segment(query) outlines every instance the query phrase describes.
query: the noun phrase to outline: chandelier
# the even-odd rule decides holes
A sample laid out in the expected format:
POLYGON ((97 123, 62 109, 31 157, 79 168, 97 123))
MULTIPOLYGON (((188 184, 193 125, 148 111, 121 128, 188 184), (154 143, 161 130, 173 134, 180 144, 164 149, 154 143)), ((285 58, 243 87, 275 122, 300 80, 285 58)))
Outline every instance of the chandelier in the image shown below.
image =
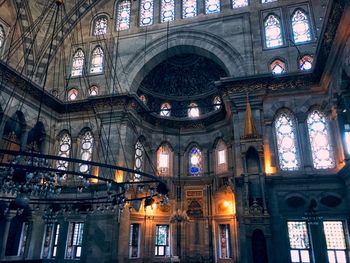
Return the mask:
MULTIPOLYGON (((152 204, 155 200, 165 206, 168 202, 168 189, 164 181, 155 175, 123 166, 118 166, 100 162, 95 162, 78 159, 40 153, 34 146, 29 150, 0 149, 0 202, 6 203, 5 214, 9 211, 10 206, 17 208, 17 213, 22 213, 24 208, 30 207, 32 211, 44 208, 46 218, 51 218, 60 214, 83 213, 103 213, 121 211, 128 205, 130 209, 139 210, 142 200, 145 207, 152 204), (117 181, 112 177, 118 173, 122 173, 124 180, 117 181), (73 169, 83 166, 91 168, 83 172, 73 169), (66 163, 65 167, 58 165, 58 161, 66 163), (97 171, 108 171, 101 173, 97 171)), ((36 34, 41 30, 41 26, 50 21, 45 38, 50 40, 49 50, 39 103, 37 118, 38 124, 41 116, 46 83, 49 72, 49 63, 56 60, 52 59, 55 34, 59 34, 64 27, 63 0, 52 0, 47 6, 48 10, 44 10, 43 13, 33 25, 32 32, 36 34), (51 19, 48 14, 52 15, 51 19)), ((9 57, 15 54, 11 46, 7 52, 9 57)), ((22 81, 32 82, 27 79, 13 72, 22 81)), ((4 83, 5 77, 3 72, 0 86, 4 83)), ((21 38, 26 38, 26 31, 21 38)), ((2 66, 11 67, 1 62, 2 66)), ((1 127, 6 126, 2 122, 1 127)), ((58 64, 64 63, 61 60, 58 64)), ((34 37, 32 47, 36 37, 34 37)))

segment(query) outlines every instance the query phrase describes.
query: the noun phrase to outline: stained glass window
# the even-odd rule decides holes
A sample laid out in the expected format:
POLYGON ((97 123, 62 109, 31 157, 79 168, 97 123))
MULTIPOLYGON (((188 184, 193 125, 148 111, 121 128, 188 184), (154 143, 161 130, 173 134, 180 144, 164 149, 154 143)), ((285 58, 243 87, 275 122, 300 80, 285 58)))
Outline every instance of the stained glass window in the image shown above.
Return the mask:
POLYGON ((95 19, 94 24, 94 34, 95 36, 102 35, 107 33, 107 25, 108 21, 106 17, 102 16, 95 19))
MULTIPOLYGON (((91 131, 87 131, 81 136, 80 147, 80 156, 81 160, 86 161, 91 161, 92 157, 93 145, 93 137, 91 131)), ((82 173, 88 173, 90 168, 89 165, 85 164, 79 164, 79 171, 82 173)))
POLYGON ((162 116, 169 117, 171 114, 171 105, 168 103, 163 103, 161 106, 160 115, 162 116))
POLYGON ((313 110, 309 115, 307 119, 307 123, 308 127, 309 137, 311 148, 314 167, 317 169, 322 169, 333 168, 335 164, 332 148, 330 142, 330 137, 328 123, 325 114, 318 110, 313 110))
POLYGON ((294 41, 295 43, 299 43, 306 42, 311 40, 311 33, 309 21, 307 14, 302 10, 298 9, 293 14, 291 19, 293 32, 294 41))
POLYGON ((276 134, 278 154, 280 167, 283 170, 298 170, 300 163, 299 165, 297 146, 296 127, 296 123, 294 117, 291 112, 285 110, 280 112, 276 119, 274 123, 276 134))
POLYGON ((71 76, 74 77, 78 76, 82 76, 83 73, 84 61, 85 58, 84 53, 82 50, 83 49, 79 49, 74 53, 72 63, 71 76))
POLYGON ((296 221, 292 222, 288 222, 288 231, 290 247, 291 262, 294 263, 307 263, 311 262, 310 259, 310 245, 308 233, 308 230, 306 222, 300 221, 296 221))
POLYGON ((219 258, 224 259, 226 259, 231 258, 230 241, 230 225, 228 224, 220 224, 219 227, 219 258))
POLYGON ((126 30, 130 28, 130 22, 131 6, 131 2, 129 1, 122 1, 118 3, 117 12, 117 23, 116 27, 117 31, 121 31, 126 30))
POLYGON ((78 222, 70 222, 69 225, 68 230, 68 234, 66 250, 65 259, 78 259, 81 257, 82 247, 82 243, 83 233, 84 223, 78 222))
POLYGON ((90 96, 94 96, 98 95, 98 90, 99 90, 98 86, 94 85, 90 87, 89 90, 89 94, 90 96))
POLYGON ((283 44, 282 33, 281 28, 281 24, 280 20, 276 15, 270 14, 265 20, 264 24, 265 32, 265 41, 266 47, 270 48, 282 46, 283 44))
POLYGON ((73 101, 77 99, 78 95, 78 90, 74 88, 73 88, 69 90, 68 93, 68 101, 73 101))
POLYGON ((220 12, 220 0, 205 0, 205 13, 207 14, 216 13, 220 12))
MULTIPOLYGON (((135 153, 134 162, 135 160, 134 166, 134 170, 139 171, 143 171, 143 167, 144 149, 142 144, 140 141, 136 141, 138 142, 135 145, 135 153)), ((136 173, 134 175, 133 181, 140 181, 141 177, 142 176, 136 173)))
POLYGON ((299 66, 300 70, 305 71, 307 71, 311 69, 312 68, 313 58, 312 56, 308 55, 304 55, 299 61, 299 66))
POLYGON ((104 53, 101 47, 99 46, 98 46, 93 50, 92 54, 90 70, 90 73, 102 73, 103 71, 104 53))
POLYGON ((199 117, 199 109, 197 104, 196 103, 192 103, 189 105, 188 112, 188 117, 193 118, 199 117))
POLYGON ((221 98, 218 96, 216 96, 213 101, 214 106, 214 110, 218 110, 221 109, 222 103, 221 98))
MULTIPOLYGON (((70 157, 71 143, 71 138, 69 134, 67 133, 63 133, 60 138, 59 144, 58 155, 60 157, 68 158, 70 157)), ((66 171, 68 168, 68 161, 62 160, 58 160, 56 165, 57 167, 57 169, 66 171)))
POLYGON ((340 262, 345 263, 347 262, 346 249, 347 249, 345 236, 343 222, 341 221, 324 221, 323 223, 325 238, 326 238, 327 248, 328 259, 330 263, 336 263, 340 262))
POLYGON ((132 258, 136 258, 140 257, 140 224, 132 224, 130 225, 130 229, 129 248, 129 257, 132 258))
POLYGON ((153 23, 153 11, 154 5, 153 0, 141 0, 140 3, 140 26, 145 26, 152 25, 153 23))
POLYGON ((170 255, 169 238, 169 225, 156 225, 156 231, 155 250, 155 256, 168 256, 170 255))
POLYGON ((188 18, 197 16, 197 0, 182 0, 182 17, 184 18, 188 18))
POLYGON ((45 225, 45 230, 43 244, 41 258, 46 259, 55 258, 57 253, 58 237, 59 237, 60 225, 59 223, 49 223, 45 225))
POLYGON ((158 150, 157 153, 157 167, 158 175, 163 176, 169 176, 170 174, 170 150, 168 146, 166 145, 161 145, 158 150))
POLYGON ((248 0, 233 0, 232 2, 232 6, 233 8, 237 8, 244 7, 249 5, 248 0))
POLYGON ((196 147, 193 147, 190 152, 189 157, 189 171, 190 175, 198 176, 201 175, 202 171, 202 154, 200 150, 196 147))
POLYGON ((278 1, 276 0, 262 0, 263 5, 264 3, 268 3, 278 1))
POLYGON ((4 44, 5 40, 5 33, 4 29, 2 25, 0 25, 0 50, 1 50, 4 44))
POLYGON ((280 60, 275 60, 271 63, 270 68, 271 72, 275 75, 278 75, 286 72, 286 66, 284 62, 280 60))
POLYGON ((175 1, 173 0, 161 0, 161 22, 173 21, 175 18, 175 1))

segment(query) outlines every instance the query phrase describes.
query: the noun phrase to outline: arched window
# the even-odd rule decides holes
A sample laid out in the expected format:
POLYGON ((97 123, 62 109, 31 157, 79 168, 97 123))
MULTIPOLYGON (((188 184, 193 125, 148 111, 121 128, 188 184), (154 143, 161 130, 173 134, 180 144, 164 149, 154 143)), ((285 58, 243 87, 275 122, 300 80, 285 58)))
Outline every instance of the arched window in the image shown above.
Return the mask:
POLYGON ((98 46, 93 50, 92 55, 91 62, 90 73, 102 73, 103 71, 103 70, 104 52, 100 46, 98 46))
POLYGON ((77 99, 78 95, 78 90, 74 88, 73 88, 69 90, 68 93, 68 101, 73 101, 77 99))
POLYGON ((78 76, 82 76, 83 72, 85 55, 82 49, 79 49, 74 53, 72 63, 71 76, 74 77, 78 76))
POLYGON ((205 0, 205 13, 208 14, 220 12, 220 0, 205 0))
POLYGON ((197 0, 182 0, 182 17, 184 18, 188 18, 197 16, 197 0))
POLYGON ((291 112, 287 110, 282 110, 277 116, 274 123, 274 126, 276 134, 277 147, 280 167, 283 170, 295 170, 299 169, 300 165, 298 155, 297 139, 296 130, 296 122, 294 117, 291 112))
POLYGON ((131 6, 131 2, 129 1, 122 1, 118 3, 117 10, 117 22, 116 27, 117 31, 121 31, 126 30, 130 28, 130 22, 131 6))
POLYGON ((160 115, 162 116, 169 117, 171 114, 171 105, 168 103, 163 103, 161 106, 160 115))
POLYGON ((266 17, 264 24, 265 32, 265 43, 267 48, 271 48, 278 47, 283 45, 282 32, 280 19, 275 15, 271 14, 266 17))
POLYGON ((175 19, 175 1, 173 0, 161 0, 161 22, 165 22, 172 21, 175 19))
MULTIPOLYGON (((93 137, 91 131, 87 131, 81 136, 80 141, 80 156, 81 160, 86 161, 90 161, 92 160, 93 142, 93 137)), ((88 173, 90 168, 89 165, 85 164, 80 164, 79 167, 79 171, 82 173, 88 173)))
POLYGON ((153 13, 154 5, 153 0, 141 0, 140 3, 140 26, 148 26, 153 24, 153 13))
MULTIPOLYGON (((134 165, 134 170, 139 171, 143 171, 143 166, 144 152, 144 148, 142 143, 138 140, 136 144, 135 143, 135 148, 134 165)), ((141 177, 142 176, 136 173, 134 175, 133 181, 140 181, 141 177)))
POLYGON ((162 144, 157 151, 157 167, 158 175, 163 176, 170 176, 170 171, 171 151, 167 145, 166 144, 162 144))
POLYGON ((144 95, 140 95, 139 98, 146 106, 147 103, 147 97, 144 95))
POLYGON ((99 88, 97 87, 99 86, 94 85, 90 87, 89 90, 89 94, 90 96, 94 96, 98 95, 99 88))
POLYGON ((189 174, 192 175, 197 176, 201 175, 202 171, 202 154, 198 147, 194 147, 190 150, 189 157, 189 174))
POLYGON ((301 58, 300 58, 299 62, 299 66, 300 70, 305 71, 307 71, 311 69, 312 68, 313 58, 313 57, 309 55, 305 55, 301 58))
POLYGON ((244 7, 249 5, 248 0, 233 0, 232 3, 232 8, 237 8, 244 7))
POLYGON ((291 18, 292 27, 293 31, 294 43, 299 43, 306 42, 311 40, 311 33, 309 21, 307 14, 302 10, 301 9, 297 9, 293 14, 291 18))
POLYGON ((107 33, 107 26, 108 22, 107 17, 103 16, 99 17, 97 17, 94 21, 93 35, 97 36, 99 35, 103 35, 107 33))
POLYGON ((217 143, 215 151, 216 159, 216 171, 218 174, 221 173, 226 172, 228 168, 227 147, 223 140, 221 140, 217 143))
POLYGON ((325 114, 318 110, 314 110, 308 115, 307 122, 310 142, 311 148, 314 167, 317 169, 323 169, 334 168, 335 164, 332 148, 330 142, 330 137, 328 123, 325 114))
POLYGON ((274 75, 278 75, 286 72, 286 66, 284 62, 280 60, 276 59, 278 60, 275 60, 271 63, 270 68, 271 71, 274 75))
MULTIPOLYGON (((62 133, 59 140, 58 152, 58 156, 61 157, 68 158, 70 157, 71 145, 71 139, 70 135, 66 132, 62 133)), ((57 169, 65 171, 68 169, 68 161, 62 160, 58 160, 56 164, 57 169)))
POLYGON ((5 33, 4 29, 2 25, 0 25, 0 51, 4 45, 5 39, 5 33))
POLYGON ((217 97, 214 97, 213 103, 214 107, 214 110, 218 110, 221 109, 222 103, 221 98, 219 96, 215 96, 217 97))
POLYGON ((188 117, 193 118, 199 117, 199 109, 197 104, 196 103, 192 103, 189 105, 188 112, 188 117))

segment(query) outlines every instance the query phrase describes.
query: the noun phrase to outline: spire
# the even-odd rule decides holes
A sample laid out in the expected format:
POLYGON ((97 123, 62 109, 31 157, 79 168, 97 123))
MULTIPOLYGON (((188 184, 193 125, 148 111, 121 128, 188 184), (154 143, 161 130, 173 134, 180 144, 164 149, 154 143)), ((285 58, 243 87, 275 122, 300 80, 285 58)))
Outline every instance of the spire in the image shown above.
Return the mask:
POLYGON ((247 93, 246 111, 245 114, 244 134, 244 138, 249 138, 256 137, 256 131, 254 123, 254 119, 251 108, 248 95, 247 93))

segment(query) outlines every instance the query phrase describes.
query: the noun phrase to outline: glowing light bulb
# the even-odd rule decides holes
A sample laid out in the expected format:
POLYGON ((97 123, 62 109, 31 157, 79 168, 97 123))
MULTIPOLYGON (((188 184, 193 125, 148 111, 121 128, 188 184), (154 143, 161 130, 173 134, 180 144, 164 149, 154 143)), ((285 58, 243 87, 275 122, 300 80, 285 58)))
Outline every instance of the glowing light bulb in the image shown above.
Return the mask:
POLYGON ((227 208, 229 206, 229 202, 228 201, 224 201, 223 205, 225 205, 223 206, 227 208))

